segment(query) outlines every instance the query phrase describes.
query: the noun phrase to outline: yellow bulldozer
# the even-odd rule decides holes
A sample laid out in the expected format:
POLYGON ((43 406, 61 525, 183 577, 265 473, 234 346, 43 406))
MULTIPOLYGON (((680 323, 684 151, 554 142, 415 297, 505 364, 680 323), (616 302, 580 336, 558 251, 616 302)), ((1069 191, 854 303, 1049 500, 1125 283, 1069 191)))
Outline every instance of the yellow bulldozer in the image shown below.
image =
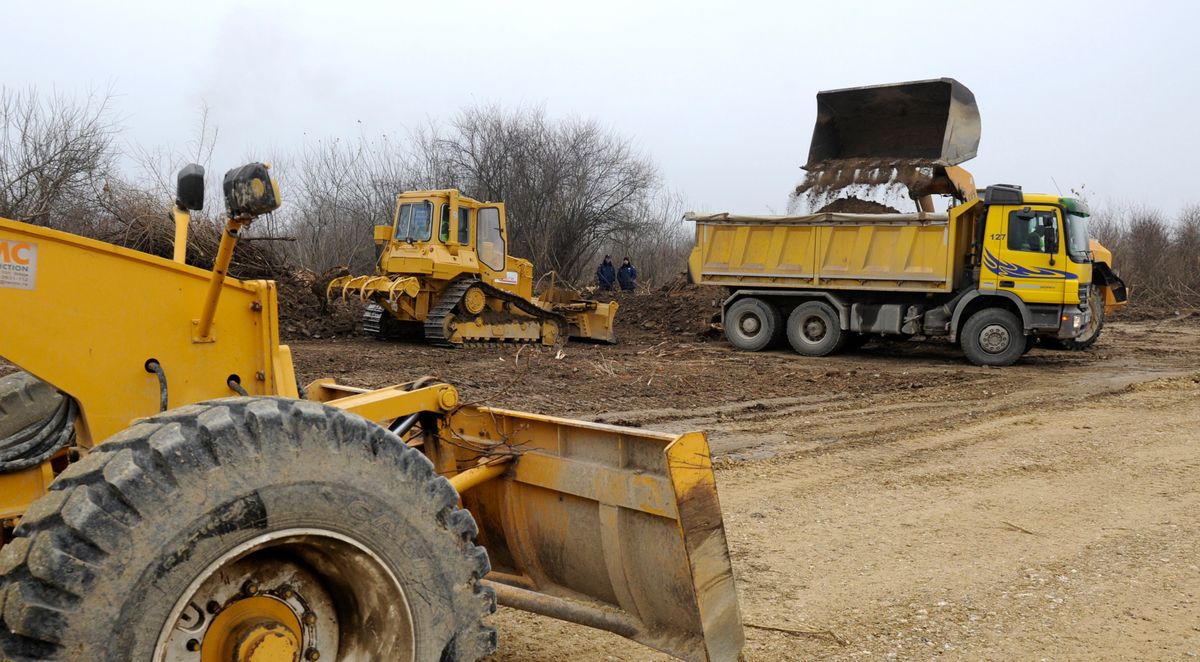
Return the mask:
POLYGON ((618 304, 597 302, 553 282, 535 297, 532 263, 509 255, 506 211, 502 202, 481 202, 450 189, 407 192, 398 195, 392 224, 376 226, 374 234, 378 260, 375 274, 339 277, 328 283, 327 296, 335 300, 356 297, 368 303, 363 319, 363 331, 379 339, 423 338, 432 344, 446 347, 499 342, 521 342, 551 345, 569 338, 615 343, 613 324, 618 304))
MULTIPOLYGON (((736 660, 744 641, 708 444, 701 433, 673 435, 464 404, 452 385, 423 378, 372 391, 320 379, 299 389, 289 348, 280 344, 275 283, 226 277, 239 233, 258 216, 278 207, 279 190, 265 165, 251 164, 228 172, 223 185, 229 214, 212 271, 183 263, 189 215, 203 204, 203 170, 191 165, 180 174, 176 205, 176 259, 170 260, 46 228, 0 218, 0 356, 25 371, 0 378, 0 660, 307 661, 449 661, 478 659, 497 648, 495 631, 485 620, 497 603, 609 631, 686 660, 736 660)), ((473 230, 457 244, 460 260, 475 237, 473 230)), ((501 228, 495 215, 484 227, 501 228)))

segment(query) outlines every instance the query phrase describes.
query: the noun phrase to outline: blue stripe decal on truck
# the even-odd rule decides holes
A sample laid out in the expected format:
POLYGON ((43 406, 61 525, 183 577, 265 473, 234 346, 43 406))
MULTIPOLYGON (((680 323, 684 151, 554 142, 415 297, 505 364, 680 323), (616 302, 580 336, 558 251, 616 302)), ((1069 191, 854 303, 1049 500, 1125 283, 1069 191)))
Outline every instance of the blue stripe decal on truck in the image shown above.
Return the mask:
POLYGON ((984 266, 990 271, 1002 277, 1013 278, 1039 278, 1077 280, 1079 275, 1068 272, 1047 268, 1033 267, 1026 267, 1001 260, 992 254, 989 249, 985 249, 984 266))

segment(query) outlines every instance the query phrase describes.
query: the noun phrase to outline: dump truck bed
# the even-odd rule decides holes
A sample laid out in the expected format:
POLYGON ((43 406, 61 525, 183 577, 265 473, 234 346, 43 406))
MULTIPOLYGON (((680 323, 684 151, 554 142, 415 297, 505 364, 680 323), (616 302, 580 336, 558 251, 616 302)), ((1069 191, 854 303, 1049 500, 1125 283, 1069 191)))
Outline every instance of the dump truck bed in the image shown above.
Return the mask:
POLYGON ((696 242, 689 260, 689 272, 693 282, 737 288, 873 290, 943 293, 954 290, 963 277, 965 257, 970 248, 969 220, 977 203, 964 204, 945 213, 880 214, 824 213, 801 216, 758 216, 726 214, 687 214, 686 219, 696 223, 696 242))

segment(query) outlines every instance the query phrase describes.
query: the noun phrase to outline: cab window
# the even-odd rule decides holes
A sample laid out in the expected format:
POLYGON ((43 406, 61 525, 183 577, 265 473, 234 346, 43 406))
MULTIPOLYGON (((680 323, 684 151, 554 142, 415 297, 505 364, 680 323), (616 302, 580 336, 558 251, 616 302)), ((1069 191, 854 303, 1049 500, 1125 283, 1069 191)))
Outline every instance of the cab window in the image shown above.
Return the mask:
POLYGON ((395 237, 399 241, 428 241, 431 235, 432 227, 432 204, 426 200, 422 202, 401 204, 395 237))
POLYGON ((479 208, 478 215, 477 241, 478 245, 477 250, 480 260, 491 269, 496 271, 503 270, 505 266, 505 241, 500 228, 500 217, 499 208, 479 208))
POLYGON ((450 206, 444 203, 441 207, 441 218, 439 226, 439 240, 443 243, 449 242, 450 232, 450 206))
POLYGON ((470 209, 465 207, 460 207, 458 211, 458 242, 463 245, 469 245, 470 227, 470 209))
POLYGON ((1057 214, 1052 210, 1036 211, 1015 210, 1009 213, 1007 240, 1007 250, 1028 252, 1049 253, 1053 240, 1048 240, 1048 235, 1058 236, 1058 223, 1057 214))

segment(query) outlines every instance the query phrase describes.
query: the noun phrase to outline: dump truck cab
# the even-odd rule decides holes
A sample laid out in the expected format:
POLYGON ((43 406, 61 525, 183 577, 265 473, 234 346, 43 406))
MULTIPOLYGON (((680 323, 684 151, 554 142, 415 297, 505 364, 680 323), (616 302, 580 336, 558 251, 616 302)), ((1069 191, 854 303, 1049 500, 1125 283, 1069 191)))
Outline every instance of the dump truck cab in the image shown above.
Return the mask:
POLYGON ((984 221, 981 232, 977 236, 974 260, 978 266, 978 292, 980 296, 1001 296, 1013 302, 1020 313, 1027 333, 1031 335, 1049 335, 1059 339, 1072 339, 1089 324, 1091 313, 1088 303, 1088 295, 1092 280, 1092 257, 1087 226, 1087 207, 1081 200, 1041 194, 1025 194, 1016 186, 998 185, 987 188, 979 205, 984 221))
POLYGON ((482 202, 460 194, 456 189, 407 192, 398 195, 392 225, 376 227, 375 239, 380 255, 380 268, 383 273, 426 274, 435 280, 448 282, 466 274, 474 274, 498 288, 526 298, 532 297, 532 262, 508 255, 507 223, 504 204, 500 202, 482 202))

